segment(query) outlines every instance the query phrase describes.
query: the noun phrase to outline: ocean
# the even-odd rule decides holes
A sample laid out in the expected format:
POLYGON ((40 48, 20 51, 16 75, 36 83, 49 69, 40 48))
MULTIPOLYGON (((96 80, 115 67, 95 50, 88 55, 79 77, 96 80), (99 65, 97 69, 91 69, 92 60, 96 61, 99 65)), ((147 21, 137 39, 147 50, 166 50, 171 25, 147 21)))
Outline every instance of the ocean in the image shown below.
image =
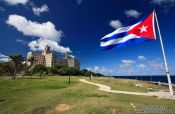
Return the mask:
MULTIPOLYGON (((129 79, 137 80, 148 81, 159 82, 159 81, 164 83, 168 83, 167 78, 168 77, 164 75, 160 76, 161 75, 157 76, 111 76, 115 78, 129 79)), ((171 76, 171 80, 174 85, 175 83, 175 76, 173 76, 175 75, 171 76)))

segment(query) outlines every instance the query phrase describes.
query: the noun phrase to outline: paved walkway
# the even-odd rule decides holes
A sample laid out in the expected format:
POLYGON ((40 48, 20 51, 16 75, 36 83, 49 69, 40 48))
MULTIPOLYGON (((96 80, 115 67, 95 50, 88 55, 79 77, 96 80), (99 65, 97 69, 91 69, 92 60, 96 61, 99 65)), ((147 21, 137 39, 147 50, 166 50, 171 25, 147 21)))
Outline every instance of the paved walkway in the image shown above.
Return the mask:
POLYGON ((165 99, 170 99, 175 100, 175 94, 174 96, 170 96, 169 92, 150 92, 146 93, 138 92, 131 92, 125 91, 111 90, 111 87, 106 85, 101 84, 88 81, 84 79, 79 79, 81 82, 97 86, 99 87, 99 90, 107 92, 116 93, 126 94, 133 95, 137 95, 148 96, 152 96, 165 99))

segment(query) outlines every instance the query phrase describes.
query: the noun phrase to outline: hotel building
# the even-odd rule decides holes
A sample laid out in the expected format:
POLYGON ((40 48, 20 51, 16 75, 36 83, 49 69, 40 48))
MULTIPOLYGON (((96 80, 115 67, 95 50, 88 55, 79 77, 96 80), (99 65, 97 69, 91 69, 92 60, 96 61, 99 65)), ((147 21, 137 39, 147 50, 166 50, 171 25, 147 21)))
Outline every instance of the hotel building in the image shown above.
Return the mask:
MULTIPOLYGON (((28 59, 32 57, 34 57, 34 65, 36 65, 41 64, 46 66, 47 67, 52 67, 58 65, 62 65, 70 67, 74 67, 79 70, 80 68, 80 63, 78 59, 71 57, 69 53, 65 53, 63 58, 62 56, 61 58, 61 54, 59 53, 53 52, 51 51, 49 46, 48 45, 46 46, 45 47, 42 53, 30 52, 29 51, 27 55, 27 59, 28 59)), ((27 63, 30 64, 30 62, 27 63)))

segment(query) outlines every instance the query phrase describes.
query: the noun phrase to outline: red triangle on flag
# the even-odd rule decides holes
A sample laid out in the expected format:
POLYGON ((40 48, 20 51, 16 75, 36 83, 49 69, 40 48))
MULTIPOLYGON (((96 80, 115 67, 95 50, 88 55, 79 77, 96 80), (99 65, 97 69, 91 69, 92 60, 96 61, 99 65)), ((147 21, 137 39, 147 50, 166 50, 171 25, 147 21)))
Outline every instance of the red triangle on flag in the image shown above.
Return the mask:
POLYGON ((145 19, 139 24, 133 28, 127 33, 131 34, 135 34, 135 35, 150 39, 155 40, 156 39, 155 35, 154 20, 154 12, 152 13, 145 19))

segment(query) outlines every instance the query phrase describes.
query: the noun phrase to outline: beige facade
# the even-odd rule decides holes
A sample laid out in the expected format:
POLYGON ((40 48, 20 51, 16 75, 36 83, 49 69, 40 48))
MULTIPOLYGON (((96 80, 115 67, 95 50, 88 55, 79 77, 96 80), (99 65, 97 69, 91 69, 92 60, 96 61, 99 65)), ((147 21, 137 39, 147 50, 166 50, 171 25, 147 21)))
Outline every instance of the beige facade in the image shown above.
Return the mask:
POLYGON ((50 47, 48 46, 46 46, 43 51, 41 55, 40 53, 29 52, 27 55, 28 60, 29 58, 34 57, 34 65, 41 64, 46 66, 47 67, 52 67, 58 65, 63 65, 71 67, 75 67, 76 69, 80 69, 80 64, 79 60, 72 57, 71 57, 69 53, 65 53, 64 58, 61 58, 58 53, 52 52, 50 51, 50 47))
MULTIPOLYGON (((45 65, 45 56, 41 54, 32 52, 29 52, 27 55, 27 59, 32 58, 30 57, 34 57, 34 63, 32 64, 36 65, 40 64, 45 65)), ((28 64, 30 65, 32 63, 29 62, 28 64)))
POLYGON ((66 61, 66 65, 70 67, 75 67, 76 69, 80 69, 80 64, 79 60, 73 57, 71 57, 69 53, 65 53, 65 57, 64 57, 66 61))
POLYGON ((46 67, 52 67, 52 53, 48 54, 46 54, 45 57, 46 67))
POLYGON ((66 63, 64 59, 60 58, 56 53, 48 53, 50 54, 45 54, 45 59, 47 68, 48 67, 50 67, 58 65, 65 65, 65 63, 66 63))
POLYGON ((80 69, 80 65, 79 60, 72 58, 68 59, 67 60, 67 65, 70 67, 75 67, 76 69, 80 69))

